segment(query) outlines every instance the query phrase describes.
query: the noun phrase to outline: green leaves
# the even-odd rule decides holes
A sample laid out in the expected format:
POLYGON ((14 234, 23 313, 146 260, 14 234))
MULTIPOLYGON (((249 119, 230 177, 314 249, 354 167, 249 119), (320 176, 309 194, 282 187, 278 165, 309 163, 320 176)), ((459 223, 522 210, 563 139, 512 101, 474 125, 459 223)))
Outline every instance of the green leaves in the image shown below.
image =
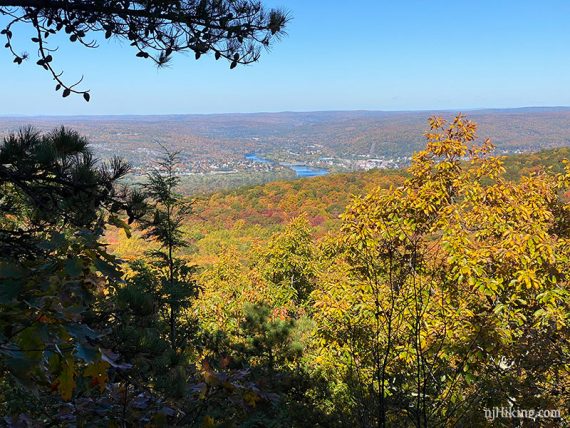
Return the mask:
POLYGON ((17 278, 1 279, 2 277, 0 275, 0 305, 4 305, 14 303, 21 290, 23 289, 24 284, 22 278, 17 278))
POLYGON ((64 270, 67 275, 72 278, 76 278, 82 275, 83 269, 83 264, 80 259, 74 258, 70 258, 65 261, 64 268, 64 270))
POLYGON ((113 213, 109 218, 108 220, 109 224, 119 228, 123 230, 129 239, 131 236, 131 230, 129 225, 123 220, 113 213))
POLYGON ((48 234, 48 238, 43 240, 38 243, 38 246, 43 249, 50 252, 59 249, 67 247, 67 239, 65 234, 55 231, 49 231, 48 234))
POLYGON ((22 266, 14 262, 0 260, 0 305, 6 305, 14 302, 22 289, 24 288, 26 271, 22 266))

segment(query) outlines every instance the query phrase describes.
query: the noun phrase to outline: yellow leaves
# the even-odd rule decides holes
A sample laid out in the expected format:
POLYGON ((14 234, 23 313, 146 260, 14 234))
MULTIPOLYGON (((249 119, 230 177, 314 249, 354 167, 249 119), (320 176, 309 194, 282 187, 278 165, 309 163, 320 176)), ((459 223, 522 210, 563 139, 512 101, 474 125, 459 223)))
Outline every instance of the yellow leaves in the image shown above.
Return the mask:
POLYGON ((91 377, 91 386, 98 386, 101 392, 103 391, 108 381, 108 370, 110 366, 106 361, 100 360, 88 365, 83 372, 83 377, 91 377))
POLYGON ((248 391, 244 394, 243 398, 245 403, 252 407, 256 407, 257 402, 261 401, 261 397, 257 394, 252 391, 248 391))
POLYGON ((202 363, 202 368, 201 373, 203 378, 206 385, 215 385, 219 384, 219 379, 216 375, 216 374, 210 365, 208 361, 204 360, 202 363))
POLYGON ((202 423, 202 427, 205 428, 214 428, 216 425, 215 419, 212 417, 208 415, 209 416, 205 416, 202 423))
POLYGON ((517 280, 519 284, 523 284, 527 289, 534 288, 540 288, 540 283, 537 279, 535 270, 522 270, 517 273, 517 280))
MULTIPOLYGON (((323 363, 324 361, 324 357, 322 355, 318 355, 314 360, 314 363, 317 365, 319 365, 323 363)), ((324 345, 325 347, 326 345, 326 341, 324 345)))
MULTIPOLYGON (((442 117, 434 116, 433 116, 428 119, 428 123, 431 130, 441 129, 444 125, 445 127, 446 122, 442 117)), ((432 137, 432 135, 437 135, 435 134, 428 134, 430 133, 426 134, 426 137, 434 139, 436 137, 432 137)))
POLYGON ((58 391, 63 400, 67 401, 71 400, 75 386, 75 369, 74 362, 73 358, 69 358, 64 360, 62 366, 62 370, 56 381, 58 391))

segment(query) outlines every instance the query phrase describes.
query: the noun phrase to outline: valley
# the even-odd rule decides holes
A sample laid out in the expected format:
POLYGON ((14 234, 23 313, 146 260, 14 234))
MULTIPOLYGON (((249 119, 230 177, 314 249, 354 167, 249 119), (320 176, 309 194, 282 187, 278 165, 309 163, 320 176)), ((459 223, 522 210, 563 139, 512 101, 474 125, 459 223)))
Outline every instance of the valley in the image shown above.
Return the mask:
MULTIPOLYGON (((428 117, 435 114, 451 118, 452 112, 406 112, 350 111, 346 112, 269 113, 198 115, 132 116, 0 117, 0 137, 33 123, 40 132, 64 125, 79 132, 89 140, 96 156, 102 160, 117 156, 128 160, 132 167, 128 182, 138 182, 162 153, 162 146, 179 153, 179 161, 175 168, 182 177, 182 188, 187 194, 205 193, 280 180, 317 176, 329 173, 401 168, 409 164, 412 154, 422 146, 428 117)), ((570 141, 570 109, 553 107, 470 111, 468 116, 480 124, 480 137, 492 136, 498 154, 514 154, 567 146, 570 141)))

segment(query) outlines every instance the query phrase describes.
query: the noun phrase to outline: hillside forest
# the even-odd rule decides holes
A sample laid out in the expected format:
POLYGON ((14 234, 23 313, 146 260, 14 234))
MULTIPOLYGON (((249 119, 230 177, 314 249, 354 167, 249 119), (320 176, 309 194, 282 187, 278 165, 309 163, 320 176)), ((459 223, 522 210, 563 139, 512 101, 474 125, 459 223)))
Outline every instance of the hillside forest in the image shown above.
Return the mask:
POLYGON ((5 138, 0 147, 0 410, 2 425, 13 427, 173 427, 389 427, 514 426, 511 419, 489 420, 486 409, 509 407, 556 410, 556 415, 515 426, 565 426, 570 423, 570 232, 570 169, 567 148, 510 156, 498 156, 491 141, 478 139, 476 124, 460 114, 449 121, 436 117, 429 118, 423 146, 405 169, 362 171, 272 183, 194 197, 180 193, 176 152, 167 151, 137 186, 124 182, 130 165, 119 159, 97 161, 86 138, 64 127, 42 133, 26 128, 5 138))

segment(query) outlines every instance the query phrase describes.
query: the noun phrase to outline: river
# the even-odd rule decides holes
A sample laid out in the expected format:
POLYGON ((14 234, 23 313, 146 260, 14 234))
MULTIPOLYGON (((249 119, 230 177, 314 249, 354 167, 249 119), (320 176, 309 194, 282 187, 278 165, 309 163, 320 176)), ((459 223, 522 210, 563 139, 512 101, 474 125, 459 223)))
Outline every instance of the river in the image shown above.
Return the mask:
MULTIPOLYGON (((322 176, 328 174, 329 171, 326 169, 313 167, 302 164, 294 164, 281 162, 279 165, 286 167, 294 171, 297 177, 309 177, 322 176)), ((245 155, 245 158, 254 162, 265 163, 275 163, 272 161, 259 156, 255 153, 250 153, 245 155)))

